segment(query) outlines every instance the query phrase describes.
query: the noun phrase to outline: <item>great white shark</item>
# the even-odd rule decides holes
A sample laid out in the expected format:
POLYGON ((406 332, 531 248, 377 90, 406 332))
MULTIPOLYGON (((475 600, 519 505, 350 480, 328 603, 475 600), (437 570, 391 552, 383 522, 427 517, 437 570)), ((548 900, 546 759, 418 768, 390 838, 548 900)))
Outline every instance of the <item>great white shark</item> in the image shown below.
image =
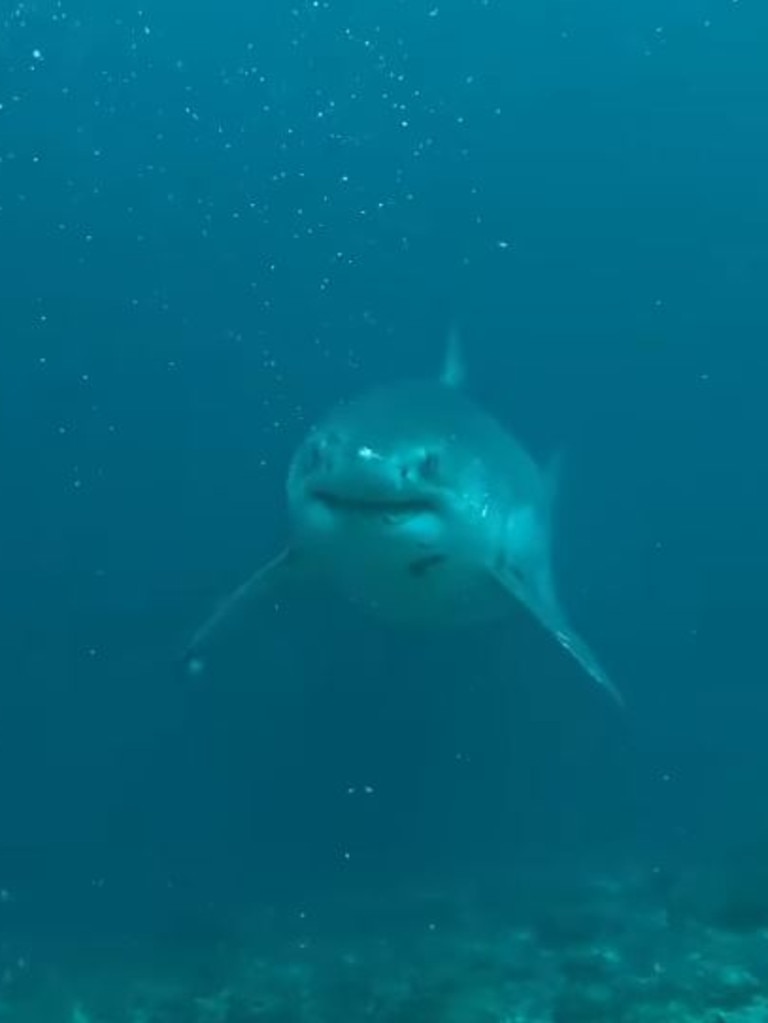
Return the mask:
POLYGON ((186 654, 191 668, 202 668, 201 654, 223 624, 249 607, 308 577, 321 581, 376 615, 394 622, 452 626, 504 618, 520 607, 565 649, 590 678, 621 704, 621 695, 584 639, 573 629, 555 588, 552 561, 552 515, 557 475, 554 468, 542 468, 502 425, 467 396, 458 339, 452 337, 440 378, 405 381, 375 389, 333 410, 324 421, 311 428, 292 458, 285 487, 292 528, 290 543, 235 590, 195 634, 186 654))

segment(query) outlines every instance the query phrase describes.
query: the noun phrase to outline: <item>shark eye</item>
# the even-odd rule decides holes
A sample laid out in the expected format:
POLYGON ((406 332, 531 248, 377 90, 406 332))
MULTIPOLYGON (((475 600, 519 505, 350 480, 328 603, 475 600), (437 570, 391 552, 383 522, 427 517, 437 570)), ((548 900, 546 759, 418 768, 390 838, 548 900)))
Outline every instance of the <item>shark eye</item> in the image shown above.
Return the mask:
POLYGON ((311 475, 319 471, 322 467, 324 463, 324 450, 322 442, 318 440, 313 440, 307 443, 302 459, 302 467, 305 474, 311 475))
POLYGON ((439 472, 440 464, 438 456, 435 452, 428 452, 422 459, 419 466, 419 472, 422 478, 429 481, 434 481, 437 477, 439 472))

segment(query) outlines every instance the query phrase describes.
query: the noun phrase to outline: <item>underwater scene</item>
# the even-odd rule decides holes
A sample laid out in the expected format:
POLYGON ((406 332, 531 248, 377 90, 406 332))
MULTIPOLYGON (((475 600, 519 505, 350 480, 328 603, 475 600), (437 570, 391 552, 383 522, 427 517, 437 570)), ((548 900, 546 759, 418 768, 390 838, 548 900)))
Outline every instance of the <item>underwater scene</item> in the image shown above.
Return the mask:
POLYGON ((0 1022, 21 1023, 768 1023, 768 6, 761 0, 75 0, 0 0, 0 1022))

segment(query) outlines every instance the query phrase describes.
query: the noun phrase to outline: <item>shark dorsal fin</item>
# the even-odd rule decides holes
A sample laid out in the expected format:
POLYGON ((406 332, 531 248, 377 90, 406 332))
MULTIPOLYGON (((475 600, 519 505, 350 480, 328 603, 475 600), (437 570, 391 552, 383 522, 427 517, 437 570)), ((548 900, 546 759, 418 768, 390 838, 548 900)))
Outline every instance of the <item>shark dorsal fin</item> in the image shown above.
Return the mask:
POLYGON ((454 326, 450 331, 448 336, 442 372, 440 377, 441 383, 448 387, 456 389, 463 387, 465 376, 465 370, 460 337, 458 329, 454 326))

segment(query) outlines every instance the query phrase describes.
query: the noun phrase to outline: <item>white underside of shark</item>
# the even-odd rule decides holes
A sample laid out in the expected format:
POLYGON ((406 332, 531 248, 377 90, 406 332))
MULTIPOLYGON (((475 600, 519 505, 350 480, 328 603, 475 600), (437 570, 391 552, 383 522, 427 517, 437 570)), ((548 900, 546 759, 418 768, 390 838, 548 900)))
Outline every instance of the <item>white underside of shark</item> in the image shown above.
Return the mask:
POLYGON ((190 664, 200 666, 200 656, 223 624, 253 605, 311 576, 381 618, 403 624, 456 626, 512 616, 512 610, 523 608, 576 660, 586 674, 621 703, 620 694, 584 640, 571 626, 556 594, 552 569, 551 538, 554 473, 542 470, 511 434, 465 395, 457 342, 452 340, 440 380, 404 382, 369 392, 332 412, 323 423, 311 430, 294 455, 288 475, 287 496, 292 525, 290 545, 243 583, 198 631, 189 648, 190 664))

